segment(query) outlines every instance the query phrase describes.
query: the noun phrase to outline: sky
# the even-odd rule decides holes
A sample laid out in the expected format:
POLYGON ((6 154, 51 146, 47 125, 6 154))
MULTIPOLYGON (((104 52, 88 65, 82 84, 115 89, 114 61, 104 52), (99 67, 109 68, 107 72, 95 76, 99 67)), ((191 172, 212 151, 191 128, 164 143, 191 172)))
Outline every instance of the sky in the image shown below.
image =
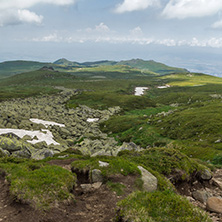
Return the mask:
POLYGON ((52 62, 60 58, 65 58, 72 61, 82 62, 87 61, 110 60, 120 61, 135 58, 140 58, 146 60, 153 60, 164 63, 168 65, 186 68, 191 71, 203 72, 215 75, 222 76, 222 0, 0 0, 0 62, 12 60, 31 60, 52 62))

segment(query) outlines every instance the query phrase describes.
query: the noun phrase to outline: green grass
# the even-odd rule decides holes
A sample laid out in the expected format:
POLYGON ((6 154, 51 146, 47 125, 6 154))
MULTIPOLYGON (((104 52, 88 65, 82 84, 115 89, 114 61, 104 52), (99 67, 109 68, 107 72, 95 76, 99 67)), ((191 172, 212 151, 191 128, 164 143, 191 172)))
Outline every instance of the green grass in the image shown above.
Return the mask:
POLYGON ((140 171, 135 164, 130 162, 123 158, 119 157, 89 157, 88 159, 84 160, 80 160, 74 161, 71 165, 74 169, 85 170, 93 171, 91 170, 96 169, 97 169, 101 170, 102 174, 104 177, 108 177, 112 175, 119 174, 126 176, 130 174, 136 175, 140 175, 140 171), (99 165, 99 161, 101 161, 109 163, 109 166, 105 167, 100 167, 99 165))
POLYGON ((93 92, 84 92, 80 94, 72 97, 70 101, 68 102, 67 106, 70 108, 74 107, 74 108, 80 105, 85 105, 95 109, 106 109, 110 107, 119 106, 124 110, 143 109, 147 107, 151 107, 155 106, 155 102, 150 99, 146 97, 140 97, 132 95, 128 95, 117 93, 109 92, 111 93, 93 92))
POLYGON ((142 192, 138 191, 133 193, 123 200, 118 203, 118 207, 121 209, 116 219, 117 222, 123 217, 125 221, 146 222, 173 222, 171 221, 180 222, 208 222, 212 221, 207 215, 207 214, 198 208, 194 206, 186 199, 178 195, 171 191, 167 190, 163 192, 158 191, 151 193, 142 192))
POLYGON ((26 160, 18 160, 14 158, 2 158, 0 161, 0 168, 7 172, 7 179, 10 183, 10 193, 18 200, 24 203, 30 204, 33 208, 42 210, 50 208, 61 202, 66 203, 64 202, 74 201, 74 196, 70 192, 73 188, 76 182, 76 176, 61 167, 56 166, 52 166, 39 162, 32 161, 26 160))
POLYGON ((180 170, 182 174, 180 178, 184 180, 187 179, 195 172, 200 172, 206 168, 206 167, 200 164, 179 151, 178 149, 175 149, 169 146, 168 147, 160 148, 150 148, 144 151, 140 152, 124 151, 118 154, 122 157, 128 160, 137 164, 140 164, 146 167, 148 167, 157 172, 163 175, 168 176, 175 173, 175 170, 180 170))

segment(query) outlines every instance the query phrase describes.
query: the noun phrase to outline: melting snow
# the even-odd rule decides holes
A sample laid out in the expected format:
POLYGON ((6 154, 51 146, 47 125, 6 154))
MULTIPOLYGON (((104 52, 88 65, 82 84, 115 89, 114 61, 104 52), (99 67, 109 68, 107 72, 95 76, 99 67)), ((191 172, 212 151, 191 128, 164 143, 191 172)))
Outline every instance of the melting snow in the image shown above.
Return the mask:
POLYGON ((135 94, 133 95, 138 96, 140 96, 144 94, 144 91, 148 89, 148 87, 136 87, 135 90, 135 94))
POLYGON ((57 122, 48 121, 37 119, 32 118, 32 119, 29 120, 32 122, 38 124, 43 124, 47 129, 49 125, 55 126, 54 125, 61 127, 65 127, 65 125, 63 124, 55 123, 57 122))
POLYGON ((171 87, 169 86, 171 85, 166 85, 164 86, 159 86, 156 88, 162 89, 171 87))
POLYGON ((54 145, 60 145, 60 144, 56 142, 53 138, 53 137, 52 133, 48 130, 36 131, 31 131, 19 129, 0 129, 0 135, 8 133, 12 133, 16 135, 21 138, 22 138, 27 135, 31 137, 32 138, 37 137, 37 139, 26 141, 33 144, 34 144, 45 141, 47 145, 53 144, 54 145))
POLYGON ((94 122, 99 121, 99 118, 89 118, 88 117, 87 122, 94 122))

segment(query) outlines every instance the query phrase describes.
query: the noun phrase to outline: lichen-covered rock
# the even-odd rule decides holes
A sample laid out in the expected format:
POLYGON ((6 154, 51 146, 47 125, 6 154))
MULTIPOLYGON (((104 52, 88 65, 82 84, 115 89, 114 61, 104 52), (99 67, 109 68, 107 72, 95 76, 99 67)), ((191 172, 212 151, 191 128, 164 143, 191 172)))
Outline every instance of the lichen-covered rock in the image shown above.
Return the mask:
POLYGON ((43 150, 38 150, 37 152, 32 155, 32 158, 37 160, 41 160, 46 158, 49 157, 53 157, 54 153, 52 150, 48 149, 41 149, 43 150))
POLYGON ((157 190, 158 181, 156 177, 148 171, 141 166, 138 166, 138 167, 141 172, 142 176, 141 178, 143 182, 143 189, 148 192, 151 192, 157 190))
POLYGON ((103 177, 101 171, 98 169, 93 169, 91 173, 91 179, 92 183, 103 182, 103 177))
POLYGON ((0 148, 0 157, 3 157, 11 155, 10 154, 7 150, 2 150, 4 149, 0 148))
POLYGON ((16 139, 14 138, 0 137, 0 146, 1 148, 10 152, 17 151, 22 149, 22 143, 16 139))
POLYGON ((192 195, 194 199, 200 201, 202 203, 206 203, 208 198, 210 197, 209 193, 207 191, 203 190, 196 190, 192 192, 192 195))

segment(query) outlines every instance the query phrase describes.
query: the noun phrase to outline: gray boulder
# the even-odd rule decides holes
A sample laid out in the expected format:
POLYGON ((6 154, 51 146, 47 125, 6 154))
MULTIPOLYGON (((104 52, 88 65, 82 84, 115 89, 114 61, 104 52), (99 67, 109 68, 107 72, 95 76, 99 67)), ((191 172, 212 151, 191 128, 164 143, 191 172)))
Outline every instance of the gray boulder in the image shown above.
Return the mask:
POLYGON ((142 176, 141 178, 143 182, 143 187, 144 191, 151 192, 155 191, 156 189, 157 191, 157 186, 158 182, 157 178, 148 171, 141 166, 138 166, 138 167, 141 172, 142 176))
POLYGON ((192 192, 192 195, 194 199, 199 201, 204 204, 205 202, 206 204, 207 200, 210 196, 208 192, 204 190, 196 190, 192 192))
POLYGON ((52 150, 46 148, 46 149, 39 150, 35 153, 32 155, 32 158, 37 160, 41 160, 46 158, 49 157, 53 157, 54 153, 52 150))

